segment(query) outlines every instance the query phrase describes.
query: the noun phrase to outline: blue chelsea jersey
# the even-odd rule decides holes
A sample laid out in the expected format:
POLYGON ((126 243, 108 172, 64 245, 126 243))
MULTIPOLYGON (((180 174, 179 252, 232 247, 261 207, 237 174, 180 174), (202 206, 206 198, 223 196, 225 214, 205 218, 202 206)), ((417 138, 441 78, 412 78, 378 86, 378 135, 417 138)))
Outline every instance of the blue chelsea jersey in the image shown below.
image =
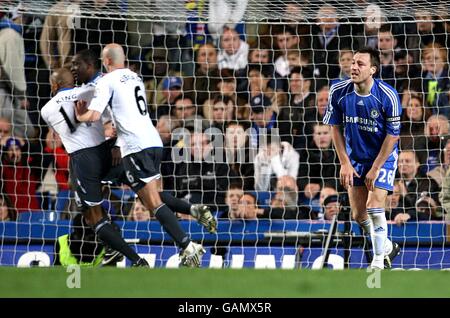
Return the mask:
MULTIPOLYGON (((336 84, 331 87, 328 107, 323 120, 324 124, 335 125, 343 125, 345 129, 345 133, 346 150, 349 157, 353 162, 362 163, 369 163, 374 161, 378 155, 387 133, 397 137, 400 133, 400 120, 402 109, 397 91, 394 88, 380 80, 375 79, 369 95, 358 95, 354 88, 354 84, 349 80, 343 81, 336 84)), ((398 154, 398 144, 397 143, 385 164, 396 165, 398 154)))

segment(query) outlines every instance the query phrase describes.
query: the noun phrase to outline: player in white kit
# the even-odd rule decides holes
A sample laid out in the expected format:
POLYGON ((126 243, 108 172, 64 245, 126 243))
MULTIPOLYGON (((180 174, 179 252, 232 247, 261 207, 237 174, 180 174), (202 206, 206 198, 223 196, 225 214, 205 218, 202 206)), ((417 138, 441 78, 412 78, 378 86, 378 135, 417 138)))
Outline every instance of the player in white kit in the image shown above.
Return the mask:
MULTIPOLYGON (((102 61, 108 73, 98 81, 93 100, 88 104, 82 101, 77 102, 77 119, 81 122, 95 122, 99 120, 106 107, 110 105, 117 131, 126 176, 133 189, 147 208, 152 211, 163 227, 171 236, 182 250, 180 254, 181 265, 196 267, 201 266, 201 258, 205 251, 202 246, 191 241, 189 237, 181 227, 174 213, 163 201, 160 194, 162 190, 160 170, 160 165, 163 144, 160 137, 149 116, 145 96, 145 89, 141 78, 135 73, 125 67, 125 57, 122 46, 113 43, 106 46, 102 53, 102 61)), ((210 213, 205 215, 211 224, 215 225, 215 221, 210 213)))
POLYGON ((88 224, 94 228, 98 236, 106 245, 128 257, 135 266, 148 266, 147 262, 138 255, 123 239, 119 233, 112 226, 109 219, 101 206, 103 199, 101 180, 110 169, 112 160, 111 149, 105 140, 104 128, 101 121, 90 123, 79 123, 75 116, 75 102, 80 99, 89 100, 93 96, 95 85, 89 85, 79 88, 74 88, 73 76, 68 69, 58 69, 52 73, 50 80, 52 92, 55 96, 41 109, 41 115, 48 125, 58 133, 70 158, 70 173, 71 179, 76 188, 76 197, 82 207, 83 214, 88 224))

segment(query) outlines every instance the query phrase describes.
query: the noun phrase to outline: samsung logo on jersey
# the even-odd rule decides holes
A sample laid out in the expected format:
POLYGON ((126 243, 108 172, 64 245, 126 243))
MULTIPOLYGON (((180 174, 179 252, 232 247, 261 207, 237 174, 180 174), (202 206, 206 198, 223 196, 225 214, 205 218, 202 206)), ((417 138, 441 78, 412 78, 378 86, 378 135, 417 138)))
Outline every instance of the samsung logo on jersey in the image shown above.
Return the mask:
POLYGON ((125 74, 120 77, 120 81, 121 83, 125 83, 129 80, 134 80, 141 81, 141 78, 137 76, 130 74, 132 75, 125 74))
POLYGON ((60 98, 56 99, 56 103, 59 104, 65 102, 72 101, 76 101, 78 99, 78 95, 77 94, 74 94, 70 95, 65 95, 60 98))
POLYGON ((374 120, 369 119, 356 116, 354 117, 349 116, 345 116, 345 119, 346 123, 354 123, 366 125, 376 126, 377 122, 374 120))

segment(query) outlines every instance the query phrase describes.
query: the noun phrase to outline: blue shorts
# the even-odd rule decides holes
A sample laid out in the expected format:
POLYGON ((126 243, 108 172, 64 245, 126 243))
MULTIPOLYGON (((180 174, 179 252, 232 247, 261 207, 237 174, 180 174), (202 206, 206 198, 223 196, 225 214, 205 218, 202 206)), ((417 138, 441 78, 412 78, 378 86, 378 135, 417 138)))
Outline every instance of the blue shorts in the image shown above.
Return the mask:
MULTIPOLYGON (((375 182, 375 187, 383 189, 388 191, 389 193, 393 191, 393 187, 395 178, 396 169, 397 167, 391 163, 386 163, 381 169, 378 177, 375 182)), ((372 164, 364 163, 365 164, 360 163, 352 162, 352 164, 356 171, 361 177, 361 178, 354 176, 353 179, 353 186, 365 186, 365 177, 372 167, 372 164)))

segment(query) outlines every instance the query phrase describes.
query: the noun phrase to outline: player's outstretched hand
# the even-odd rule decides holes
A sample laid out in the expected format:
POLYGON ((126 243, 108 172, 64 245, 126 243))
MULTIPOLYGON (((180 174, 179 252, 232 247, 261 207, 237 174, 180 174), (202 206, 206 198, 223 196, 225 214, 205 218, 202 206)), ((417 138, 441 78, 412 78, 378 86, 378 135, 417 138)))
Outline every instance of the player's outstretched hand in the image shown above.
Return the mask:
POLYGON ((340 181, 344 188, 347 189, 353 186, 353 177, 355 176, 360 177, 358 173, 356 171, 351 164, 343 164, 345 165, 341 165, 340 174, 340 181))
POLYGON ((374 191, 375 186, 374 185, 375 182, 378 177, 380 170, 376 168, 372 167, 367 174, 365 178, 365 184, 368 190, 370 191, 374 191))
POLYGON ((82 115, 88 111, 87 104, 87 102, 83 100, 78 100, 76 103, 75 111, 76 115, 77 118, 82 115))

